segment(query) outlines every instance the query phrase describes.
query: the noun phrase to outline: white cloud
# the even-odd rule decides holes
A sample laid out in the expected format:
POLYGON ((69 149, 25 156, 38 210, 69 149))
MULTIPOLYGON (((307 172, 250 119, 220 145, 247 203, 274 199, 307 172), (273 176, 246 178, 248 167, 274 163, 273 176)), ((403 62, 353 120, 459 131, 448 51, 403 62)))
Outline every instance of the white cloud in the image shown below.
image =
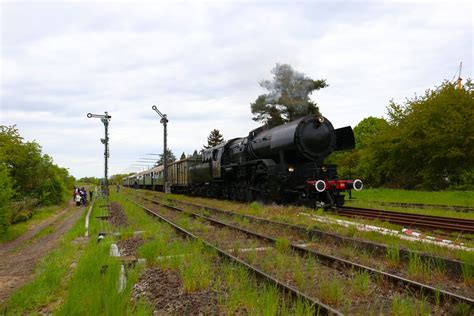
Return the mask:
POLYGON ((292 3, 270 2, 256 4, 246 1, 228 2, 174 2, 138 4, 134 3, 2 3, 1 96, 1 124, 17 124, 26 139, 36 139, 58 164, 69 167, 75 176, 101 175, 103 146, 98 142, 104 130, 99 120, 87 120, 85 113, 109 111, 111 115, 111 174, 124 170, 128 165, 148 152, 160 152, 162 148, 162 128, 150 105, 155 104, 170 117, 169 143, 176 155, 202 147, 211 128, 219 128, 226 138, 245 136, 257 124, 251 120, 249 103, 264 91, 257 85, 261 79, 270 77, 270 70, 276 62, 287 62, 310 77, 327 79, 330 87, 315 93, 313 97, 319 104, 322 111, 336 126, 353 125, 368 115, 383 115, 389 99, 400 101, 435 85, 452 76, 460 59, 464 62, 463 78, 472 76, 472 5, 468 2, 415 2, 356 2, 340 3, 300 1, 292 3))

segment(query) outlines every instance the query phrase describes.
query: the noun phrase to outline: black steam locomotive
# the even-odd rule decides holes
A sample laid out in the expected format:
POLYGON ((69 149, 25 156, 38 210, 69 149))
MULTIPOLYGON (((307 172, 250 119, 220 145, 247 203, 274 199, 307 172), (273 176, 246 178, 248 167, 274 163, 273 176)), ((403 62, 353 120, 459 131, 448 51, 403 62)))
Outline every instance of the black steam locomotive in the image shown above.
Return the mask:
MULTIPOLYGON (((361 190, 363 185, 361 180, 338 180, 336 166, 322 163, 333 151, 352 149, 355 144, 352 127, 334 129, 330 121, 323 117, 306 116, 273 128, 263 126, 252 131, 245 137, 232 139, 215 147, 203 151, 202 155, 190 157, 173 163, 168 166, 168 180, 173 192, 204 196, 230 199, 248 202, 258 200, 265 202, 272 201, 279 203, 292 203, 312 206, 341 206, 344 202, 343 192, 350 189, 361 190)), ((163 167, 161 166, 126 178, 123 185, 136 186, 158 190, 163 190, 163 167)))

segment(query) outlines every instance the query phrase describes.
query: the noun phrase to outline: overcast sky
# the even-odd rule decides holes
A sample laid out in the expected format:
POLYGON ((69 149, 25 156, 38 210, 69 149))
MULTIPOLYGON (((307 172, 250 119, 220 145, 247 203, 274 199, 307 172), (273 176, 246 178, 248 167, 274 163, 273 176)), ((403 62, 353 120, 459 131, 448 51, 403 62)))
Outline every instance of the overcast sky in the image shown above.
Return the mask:
POLYGON ((367 116, 384 116, 389 99, 401 102, 439 84, 445 79, 451 80, 462 60, 463 64, 462 78, 472 77, 473 55, 473 6, 470 1, 263 1, 259 4, 249 1, 182 1, 146 3, 108 2, 1 2, 1 90, 0 125, 16 125, 26 140, 36 140, 58 165, 68 168, 75 177, 103 176, 103 146, 100 142, 104 128, 99 120, 86 118, 87 112, 102 113, 107 110, 112 117, 110 124, 110 175, 130 170, 130 164, 149 153, 162 153, 163 130, 156 113, 150 108, 154 104, 169 117, 169 146, 178 157, 183 151, 189 153, 201 148, 212 128, 220 129, 226 139, 247 135, 250 130, 258 126, 251 118, 250 103, 265 91, 258 85, 259 80, 271 78, 270 71, 276 63, 289 63, 297 70, 314 79, 326 79, 329 87, 314 93, 311 98, 319 104, 321 112, 337 127, 356 124, 367 116))

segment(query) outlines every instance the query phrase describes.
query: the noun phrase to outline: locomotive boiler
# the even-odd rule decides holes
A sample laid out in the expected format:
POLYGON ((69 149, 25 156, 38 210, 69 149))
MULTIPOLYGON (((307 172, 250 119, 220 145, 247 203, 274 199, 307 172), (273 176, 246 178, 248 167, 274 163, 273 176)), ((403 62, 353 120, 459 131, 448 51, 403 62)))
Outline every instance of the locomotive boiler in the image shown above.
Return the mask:
POLYGON ((353 131, 351 127, 346 127, 334 129, 330 121, 323 117, 306 116, 273 128, 263 126, 252 131, 245 137, 232 139, 223 144, 203 151, 201 163, 197 163, 189 166, 189 191, 194 194, 215 197, 221 197, 244 201, 252 201, 256 200, 303 204, 311 206, 341 206, 344 202, 343 192, 350 189, 362 190, 362 182, 358 180, 338 180, 336 165, 324 164, 324 160, 334 151, 352 149, 355 144, 353 131))

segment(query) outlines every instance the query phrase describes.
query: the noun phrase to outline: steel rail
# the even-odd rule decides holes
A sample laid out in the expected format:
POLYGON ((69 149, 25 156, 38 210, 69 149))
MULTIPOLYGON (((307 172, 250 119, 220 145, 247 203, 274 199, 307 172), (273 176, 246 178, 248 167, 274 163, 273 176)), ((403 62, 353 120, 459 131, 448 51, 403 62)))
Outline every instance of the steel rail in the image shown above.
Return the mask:
MULTIPOLYGON (((407 208, 419 208, 423 209, 430 208, 448 210, 458 212, 474 212, 474 207, 455 205, 447 205, 431 204, 415 203, 393 202, 380 202, 381 205, 389 206, 393 206, 407 208)), ((373 202, 377 202, 375 201, 370 201, 373 202)))
POLYGON ((345 210, 343 209, 353 210, 373 212, 378 212, 383 214, 398 215, 403 215, 404 217, 417 218, 429 220, 441 220, 453 223, 465 224, 469 224, 474 225, 474 220, 461 218, 451 217, 437 216, 420 214, 412 213, 401 212, 385 210, 372 209, 368 208, 352 207, 343 207, 340 209, 345 210))
POLYGON ((266 282, 274 284, 279 288, 296 299, 300 299, 309 303, 312 307, 316 307, 315 314, 318 315, 343 315, 341 312, 325 304, 320 301, 309 296, 292 287, 292 286, 281 281, 253 266, 225 251, 198 237, 192 233, 180 227, 170 220, 164 217, 152 210, 132 200, 129 200, 133 203, 145 210, 149 214, 170 225, 177 231, 185 237, 202 242, 206 247, 217 252, 218 255, 226 259, 236 263, 244 267, 259 278, 266 281, 266 282))
MULTIPOLYGON (((408 279, 376 269, 334 256, 325 254, 315 250, 309 249, 290 243, 290 248, 302 256, 311 255, 330 267, 338 269, 342 264, 346 269, 350 268, 359 271, 363 271, 373 275, 378 275, 384 277, 395 285, 400 287, 400 284, 406 287, 419 292, 422 297, 428 296, 434 303, 437 297, 443 302, 461 302, 474 307, 474 299, 466 297, 440 289, 415 281, 408 279)), ((203 219, 220 226, 232 229, 263 240, 276 244, 277 240, 275 238, 267 236, 220 221, 206 216, 186 211, 178 207, 147 198, 150 202, 181 212, 188 214, 196 218, 203 219)))
POLYGON ((336 214, 351 217, 358 217, 372 219, 381 219, 393 223, 406 225, 412 227, 419 227, 442 230, 451 232, 474 233, 474 220, 452 218, 450 217, 433 216, 416 214, 381 210, 364 208, 348 207, 343 207, 336 210, 336 214))
POLYGON ((415 227, 422 227, 447 231, 452 231, 469 232, 474 229, 474 228, 469 225, 450 223, 440 223, 433 220, 427 220, 420 218, 413 218, 409 216, 395 215, 389 215, 377 212, 362 211, 345 209, 346 210, 337 211, 338 214, 343 214, 344 216, 357 217, 380 219, 389 221, 390 222, 398 224, 404 224, 415 227))
MULTIPOLYGON (((463 266, 467 266, 468 270, 474 270, 474 264, 450 258, 437 256, 424 252, 413 250, 406 248, 399 248, 391 247, 387 245, 351 237, 342 236, 338 234, 298 225, 294 225, 282 222, 267 219, 251 215, 241 214, 230 211, 199 204, 172 199, 175 202, 192 207, 198 208, 230 216, 246 219, 253 222, 281 227, 285 229, 291 229, 300 234, 306 234, 309 241, 315 237, 320 238, 329 238, 339 244, 359 246, 378 255, 385 255, 390 250, 396 250, 400 253, 400 258, 406 261, 410 260, 410 256, 417 255, 425 263, 441 262, 449 273, 456 277, 463 278, 463 266)), ((140 198, 144 198, 142 194, 140 198)))

